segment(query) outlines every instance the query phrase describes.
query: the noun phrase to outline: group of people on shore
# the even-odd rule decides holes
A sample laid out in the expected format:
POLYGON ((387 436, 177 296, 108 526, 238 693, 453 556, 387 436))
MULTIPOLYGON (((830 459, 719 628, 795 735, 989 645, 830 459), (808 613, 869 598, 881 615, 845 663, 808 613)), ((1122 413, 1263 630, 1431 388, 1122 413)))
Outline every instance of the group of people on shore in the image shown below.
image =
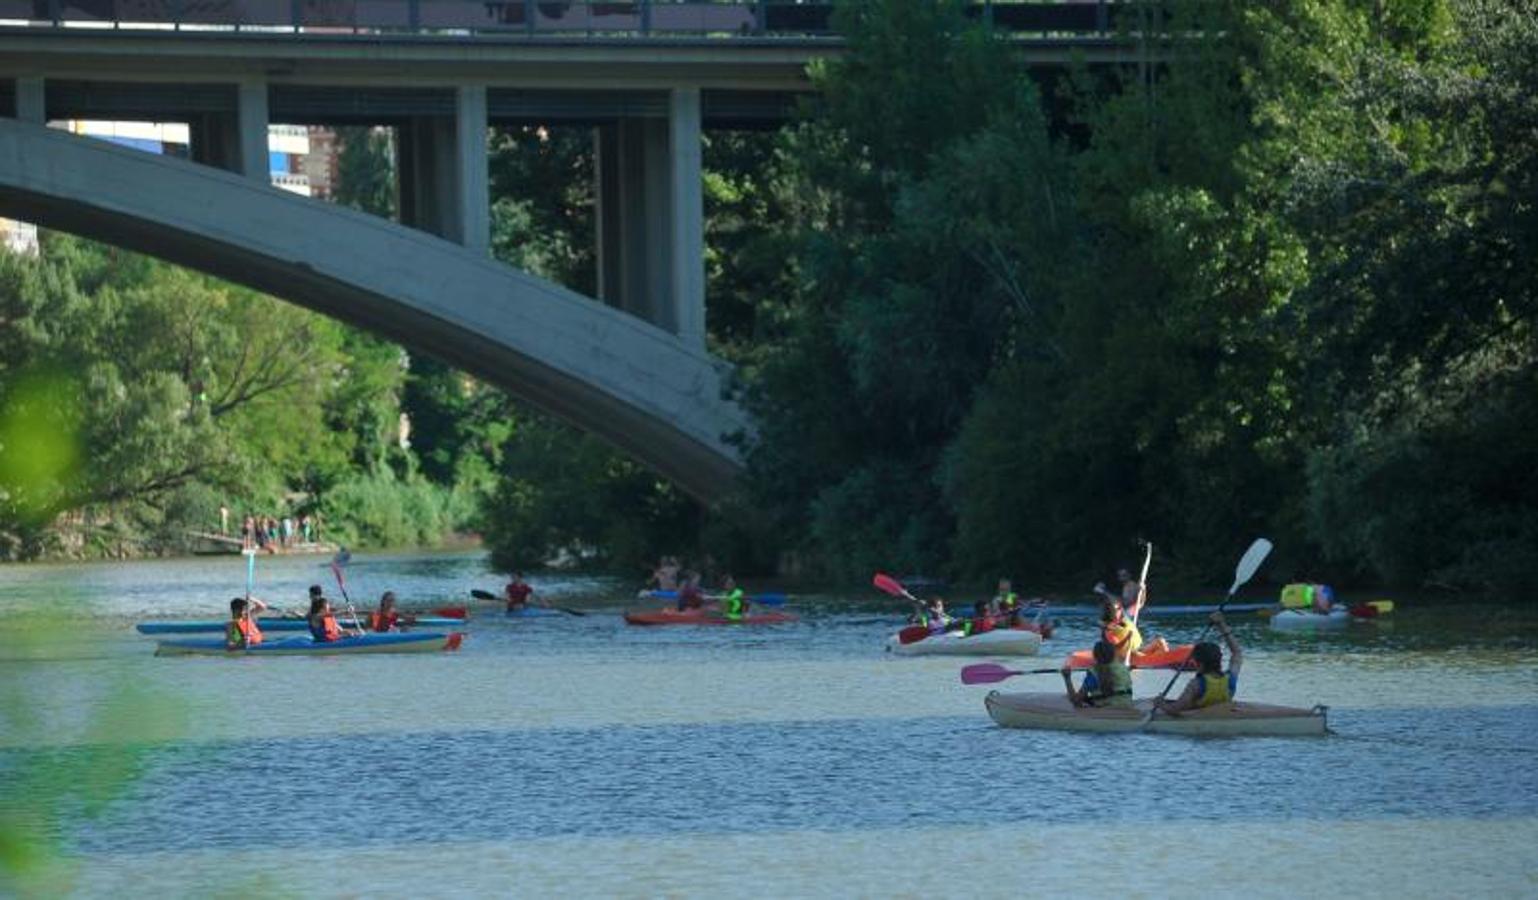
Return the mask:
MULTIPOLYGON (((319 513, 312 514, 306 513, 296 518, 292 516, 248 515, 244 517, 240 531, 242 549, 275 552, 286 550, 299 545, 318 542, 320 538, 321 517, 319 513)), ((220 506, 220 535, 229 535, 229 507, 220 506)))
MULTIPOLYGON (((400 626, 412 624, 415 617, 401 614, 396 607, 397 599, 393 591, 385 591, 380 599, 378 608, 368 614, 366 624, 353 613, 353 627, 349 629, 339 623, 331 602, 320 585, 311 585, 308 590, 308 612, 305 616, 311 637, 315 642, 333 642, 348 636, 370 632, 383 633, 398 630, 400 626)), ((232 650, 249 648, 263 643, 263 635, 258 623, 259 614, 272 610, 271 605, 257 597, 234 597, 229 604, 231 618, 226 627, 226 648, 232 650)))

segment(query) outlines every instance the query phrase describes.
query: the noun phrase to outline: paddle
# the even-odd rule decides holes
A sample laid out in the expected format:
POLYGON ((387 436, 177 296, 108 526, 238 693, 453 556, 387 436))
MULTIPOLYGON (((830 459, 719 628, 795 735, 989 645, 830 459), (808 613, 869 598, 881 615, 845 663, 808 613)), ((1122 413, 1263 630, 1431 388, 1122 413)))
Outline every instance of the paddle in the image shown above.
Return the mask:
POLYGON ((965 666, 961 671, 960 677, 962 683, 968 685, 994 683, 1019 675, 1036 674, 1048 674, 1061 672, 1060 668, 1043 668, 1027 670, 1013 670, 994 663, 984 663, 965 666))
POLYGON ((907 591, 900 582, 888 575, 877 572, 873 578, 873 584, 879 589, 891 595, 904 598, 922 607, 924 603, 907 591))
MULTIPOLYGON (((1063 668, 1078 669, 1074 662, 1074 654, 1070 656, 1063 667, 1020 671, 1010 670, 995 664, 987 663, 964 666, 961 672, 961 679, 964 684, 991 683, 1022 674, 1045 674, 1061 672, 1063 668)), ((1135 669, 1174 668, 1183 669, 1188 666, 1183 660, 1179 662, 1162 662, 1150 665, 1133 664, 1128 668, 1135 669)))
MULTIPOLYGON (((782 606, 788 601, 788 596, 781 593, 768 593, 766 594, 748 595, 744 598, 752 603, 767 606, 782 606)), ((677 599, 679 591, 670 589, 656 589, 647 592, 649 596, 659 599, 677 599)), ((721 600, 725 595, 701 593, 701 598, 708 600, 721 600)))
MULTIPOLYGON (((505 599, 487 591, 476 589, 471 589, 470 594, 477 599, 498 602, 505 599)), ((545 608, 553 609, 570 615, 579 617, 586 616, 587 612, 572 608, 557 606, 549 606, 545 608)))
POLYGON ((1138 600, 1132 616, 1132 623, 1136 627, 1140 612, 1146 602, 1147 592, 1147 579, 1150 566, 1153 548, 1151 542, 1146 542, 1146 548, 1145 559, 1139 580, 1138 600))
MULTIPOLYGON (((1264 538, 1258 538, 1250 546, 1237 565, 1233 584, 1217 610, 1218 615, 1232 599, 1239 588, 1250 580, 1273 548, 1271 542, 1264 538)), ((1146 725, 1178 679, 1182 670, 1177 670, 1153 703, 1145 716, 1141 724, 1146 725)), ((1213 624, 1209 621, 1196 643, 1204 641, 1213 624)))
POLYGON ((355 607, 347 593, 341 567, 350 561, 350 554, 343 548, 333 560, 330 567, 335 577, 357 631, 360 636, 365 633, 358 616, 355 607))

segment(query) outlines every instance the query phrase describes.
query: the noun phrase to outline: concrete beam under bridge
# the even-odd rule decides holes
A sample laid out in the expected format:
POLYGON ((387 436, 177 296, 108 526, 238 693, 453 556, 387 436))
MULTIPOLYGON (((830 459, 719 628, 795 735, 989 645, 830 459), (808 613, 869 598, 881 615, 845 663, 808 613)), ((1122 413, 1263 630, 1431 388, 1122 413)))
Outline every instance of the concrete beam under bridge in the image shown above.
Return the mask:
POLYGON ((143 252, 238 282, 385 335, 413 350, 434 355, 612 443, 703 501, 713 501, 731 490, 742 465, 729 435, 751 429, 745 414, 721 395, 728 366, 663 329, 446 241, 372 216, 302 198, 231 173, 13 120, 0 119, 0 213, 143 252))

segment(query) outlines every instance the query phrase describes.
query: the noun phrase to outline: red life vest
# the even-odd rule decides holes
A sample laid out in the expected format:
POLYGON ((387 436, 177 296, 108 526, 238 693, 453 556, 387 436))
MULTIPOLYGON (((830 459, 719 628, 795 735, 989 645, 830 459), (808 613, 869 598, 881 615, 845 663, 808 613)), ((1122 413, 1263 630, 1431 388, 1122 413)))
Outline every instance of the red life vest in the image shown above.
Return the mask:
POLYGON ((263 641, 263 635, 253 619, 243 617, 232 621, 227 629, 227 648, 236 649, 258 645, 263 641))
POLYGON ((519 581, 510 583, 505 588, 508 610, 514 610, 525 606, 533 590, 528 584, 519 581))
POLYGON ((376 632, 388 632, 396 628, 399 622, 399 614, 393 610, 387 614, 377 610, 371 614, 371 629, 376 632))

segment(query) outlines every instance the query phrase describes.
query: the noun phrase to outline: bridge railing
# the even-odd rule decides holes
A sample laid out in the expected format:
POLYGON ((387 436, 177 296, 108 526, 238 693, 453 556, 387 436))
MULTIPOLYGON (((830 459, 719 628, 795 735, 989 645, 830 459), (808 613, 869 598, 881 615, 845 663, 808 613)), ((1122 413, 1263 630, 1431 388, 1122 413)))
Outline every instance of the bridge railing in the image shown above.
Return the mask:
MULTIPOLYGON (((58 28, 101 27, 122 29, 274 31, 298 34, 405 32, 424 35, 508 34, 611 37, 666 35, 733 36, 831 36, 832 3, 785 0, 616 0, 609 2, 570 2, 566 0, 0 0, 0 24, 58 28)), ((1062 0, 1058 2, 1014 2, 991 0, 970 5, 969 14, 1004 30, 1020 33, 1087 35, 1105 34, 1112 26, 1116 4, 1105 0, 1062 0)))

